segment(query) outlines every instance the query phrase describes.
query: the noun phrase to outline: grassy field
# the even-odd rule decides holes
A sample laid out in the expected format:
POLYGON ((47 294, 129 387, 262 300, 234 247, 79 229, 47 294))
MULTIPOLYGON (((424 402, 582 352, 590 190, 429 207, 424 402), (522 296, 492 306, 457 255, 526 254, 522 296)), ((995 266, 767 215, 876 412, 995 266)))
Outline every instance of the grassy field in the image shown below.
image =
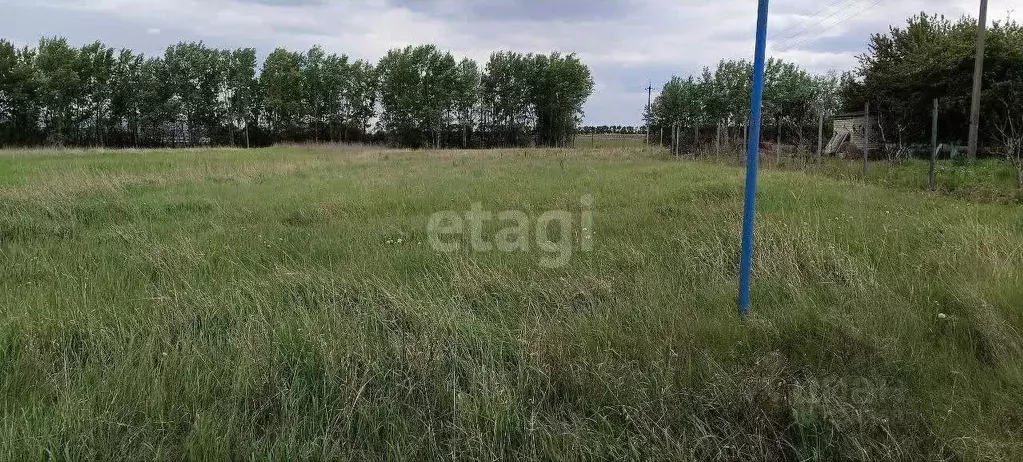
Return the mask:
MULTIPOLYGON (((575 147, 582 149, 623 149, 642 148, 647 146, 645 134, 578 134, 575 139, 575 147)), ((651 134, 651 142, 655 147, 658 143, 657 134, 651 134)))
MULTIPOLYGON (((858 159, 825 158, 819 161, 812 154, 799 158, 781 158, 780 162, 768 153, 763 156, 761 164, 764 168, 803 172, 845 181, 861 181, 888 188, 910 191, 929 191, 929 161, 921 159, 912 159, 900 162, 878 161, 869 162, 867 176, 864 178, 862 161, 858 159)), ((973 163, 957 162, 946 158, 936 161, 935 190, 937 194, 978 202, 1013 203, 1023 204, 1023 192, 1017 182, 1018 172, 1005 159, 984 159, 973 163)), ((725 155, 715 156, 708 154, 703 161, 737 165, 739 161, 736 155, 725 155)))
POLYGON ((252 151, 0 152, 0 459, 298 458, 451 459, 713 458, 736 459, 1023 459, 1023 210, 1016 204, 984 203, 801 173, 768 170, 762 174, 751 319, 739 321, 735 306, 743 170, 737 167, 695 163, 625 149, 432 152, 283 148, 252 151), (467 211, 474 202, 494 211, 519 210, 532 218, 555 208, 580 213, 580 197, 593 195, 592 251, 577 250, 561 269, 538 266, 541 252, 437 252, 427 245, 426 224, 435 211, 467 211))

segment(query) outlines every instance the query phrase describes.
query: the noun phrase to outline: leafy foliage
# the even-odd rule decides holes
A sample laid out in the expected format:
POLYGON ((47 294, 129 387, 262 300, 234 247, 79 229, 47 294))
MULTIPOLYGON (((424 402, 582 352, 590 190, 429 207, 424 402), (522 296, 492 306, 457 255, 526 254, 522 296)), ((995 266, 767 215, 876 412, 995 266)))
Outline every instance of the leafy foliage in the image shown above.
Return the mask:
POLYGON ((303 53, 279 48, 268 55, 259 70, 255 49, 217 50, 199 42, 179 43, 167 48, 162 57, 146 57, 126 49, 117 51, 97 41, 77 49, 62 38, 42 38, 37 48, 20 48, 0 39, 0 145, 163 146, 217 145, 262 145, 278 142, 357 142, 385 140, 399 147, 474 147, 536 144, 554 146, 570 145, 581 119, 582 107, 594 88, 589 69, 574 55, 495 52, 483 71, 478 63, 469 59, 458 60, 431 44, 392 50, 376 64, 325 51, 318 45, 303 53))
MULTIPOLYGON (((879 112, 883 132, 887 134, 888 143, 928 143, 930 138, 931 112, 934 97, 940 99, 939 131, 941 140, 964 142, 968 131, 977 26, 976 19, 964 18, 954 21, 941 16, 922 14, 909 18, 905 27, 891 27, 888 33, 872 35, 868 52, 861 56, 856 78, 844 81, 843 97, 845 106, 862 108, 867 99, 879 112)), ((998 141, 998 126, 1023 103, 1023 26, 1017 23, 996 21, 990 28, 986 40, 985 63, 983 82, 981 125, 982 140, 989 143, 998 141)))
MULTIPOLYGON (((742 127, 748 122, 751 88, 752 64, 744 60, 723 61, 713 70, 705 67, 700 76, 674 77, 666 83, 646 117, 650 122, 652 131, 669 130, 676 125, 686 129, 683 133, 698 133, 702 130, 710 135, 719 126, 728 139, 740 140, 742 127)), ((839 102, 839 77, 833 74, 823 75, 812 75, 794 64, 775 59, 769 59, 766 67, 764 104, 765 133, 773 133, 780 138, 783 128, 801 144, 807 142, 803 135, 807 127, 816 128, 817 115, 836 113, 839 102)), ((696 139, 693 144, 698 144, 703 139, 696 139)))

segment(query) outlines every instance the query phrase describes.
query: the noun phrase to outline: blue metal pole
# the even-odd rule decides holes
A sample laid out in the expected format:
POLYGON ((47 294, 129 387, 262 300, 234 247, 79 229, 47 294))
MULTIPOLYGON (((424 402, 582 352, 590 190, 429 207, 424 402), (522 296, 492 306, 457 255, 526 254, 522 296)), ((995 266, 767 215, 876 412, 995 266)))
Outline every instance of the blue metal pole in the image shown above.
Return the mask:
POLYGON ((759 146, 761 135, 761 127, 762 105, 766 60, 767 32, 769 0, 759 0, 758 24, 757 28, 753 77, 753 87, 751 101, 752 111, 747 156, 747 168, 745 188, 745 198, 740 273, 739 302, 739 312, 742 317, 748 316, 750 306, 750 287, 753 247, 755 200, 757 185, 759 146))

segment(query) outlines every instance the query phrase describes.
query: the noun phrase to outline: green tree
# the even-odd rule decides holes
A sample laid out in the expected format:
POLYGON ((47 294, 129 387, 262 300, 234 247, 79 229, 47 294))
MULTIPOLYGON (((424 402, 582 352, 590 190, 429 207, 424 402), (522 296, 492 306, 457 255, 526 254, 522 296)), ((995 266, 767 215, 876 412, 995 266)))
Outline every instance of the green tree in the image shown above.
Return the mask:
POLYGON ((118 145, 129 145, 138 146, 139 138, 141 112, 143 108, 140 103, 142 91, 142 67, 144 60, 144 56, 135 54, 130 50, 122 48, 117 55, 113 63, 110 81, 110 105, 109 116, 112 130, 117 133, 118 145))
POLYGON ((299 128, 305 113, 303 105, 303 83, 302 64, 303 58, 301 54, 278 48, 268 56, 264 63, 259 82, 261 92, 263 99, 263 106, 266 113, 270 131, 274 140, 279 141, 285 140, 296 141, 300 139, 299 128))
POLYGON ((533 115, 530 106, 530 59, 525 55, 512 52, 496 52, 491 55, 482 78, 482 98, 485 103, 485 110, 488 114, 489 130, 498 133, 497 144, 518 146, 525 144, 528 140, 527 134, 532 131, 533 115))
POLYGON ((42 111, 44 129, 47 133, 49 142, 61 145, 73 140, 72 136, 77 136, 80 102, 84 87, 79 66, 79 51, 69 46, 65 38, 44 38, 40 40, 35 62, 35 66, 39 87, 39 101, 42 111))
POLYGON ((479 106, 481 75, 478 64, 470 59, 463 59, 459 63, 456 73, 454 96, 454 105, 457 122, 461 136, 461 148, 469 148, 469 133, 475 129, 476 115, 479 106))
POLYGON ((240 48, 225 53, 224 58, 226 73, 227 116, 229 125, 232 129, 232 145, 234 141, 234 131, 240 128, 243 131, 245 146, 250 147, 249 125, 253 119, 258 83, 256 76, 256 51, 252 48, 240 48))
POLYGON ((226 71, 222 53, 207 47, 202 42, 179 43, 167 49, 164 57, 172 90, 174 94, 173 99, 179 104, 177 141, 190 145, 212 143, 214 138, 222 133, 223 122, 226 118, 226 105, 223 93, 226 71))
POLYGON ((382 106, 381 125, 390 134, 393 143, 412 147, 439 146, 441 133, 444 128, 454 100, 455 74, 456 67, 454 59, 449 53, 441 53, 433 44, 392 50, 378 63, 380 97, 382 106))
POLYGON ((360 142, 365 134, 371 120, 376 114, 379 84, 378 71, 371 63, 361 60, 357 60, 348 67, 349 79, 346 83, 343 95, 346 119, 344 141, 350 141, 353 134, 360 142))
POLYGON ((303 123, 308 129, 314 141, 319 141, 325 125, 324 120, 326 116, 324 108, 331 98, 327 90, 327 77, 324 69, 326 54, 321 47, 315 46, 306 52, 301 61, 302 89, 303 106, 305 113, 303 123))
POLYGON ((142 63, 139 75, 140 89, 138 110, 141 144, 162 146, 172 142, 178 134, 173 123, 177 121, 181 110, 180 100, 176 97, 168 67, 162 58, 149 58, 142 63))
POLYGON ((567 146, 576 132, 576 128, 582 119, 584 103, 592 93, 594 84, 589 69, 574 54, 564 55, 556 52, 549 55, 533 55, 533 67, 530 83, 530 105, 535 112, 537 143, 546 146, 567 146))
POLYGON ((105 136, 110 127, 110 110, 112 94, 111 84, 114 68, 114 50, 97 41, 81 48, 79 55, 80 77, 83 85, 82 92, 82 117, 92 127, 90 141, 105 146, 105 136))
MULTIPOLYGON (((905 143, 927 143, 930 135, 930 113, 934 98, 941 99, 940 130, 944 139, 965 140, 968 129, 977 24, 973 18, 962 18, 956 21, 940 16, 921 14, 908 19, 905 27, 891 27, 887 33, 872 35, 868 51, 859 57, 860 64, 855 78, 843 78, 843 102, 847 108, 862 108, 864 102, 869 101, 878 118, 882 135, 888 143, 901 145, 905 143)), ((983 80, 981 130, 983 142, 998 141, 997 123, 1008 110, 1015 111, 1023 96, 1023 27, 1012 21, 1002 22, 996 21, 988 31, 983 80)))
POLYGON ((127 146, 237 145, 239 135, 251 146, 250 131, 254 131, 258 145, 278 141, 360 141, 385 138, 395 145, 415 147, 565 145, 578 129, 584 103, 594 88, 589 69, 573 54, 526 55, 504 51, 493 54, 484 71, 472 59, 458 59, 430 44, 392 50, 375 65, 313 46, 306 54, 278 48, 267 57, 257 75, 256 51, 250 47, 231 50, 210 48, 201 42, 179 43, 166 48, 162 56, 149 58, 125 48, 117 51, 96 41, 74 49, 64 38, 42 38, 37 48, 17 48, 8 41, 0 41, 0 144, 59 144, 127 146), (376 118, 379 130, 371 135, 367 131, 376 118))
POLYGON ((35 51, 27 47, 18 49, 10 42, 0 39, 0 146, 12 144, 18 145, 39 143, 42 137, 38 123, 40 115, 39 94, 39 85, 34 66, 35 51))

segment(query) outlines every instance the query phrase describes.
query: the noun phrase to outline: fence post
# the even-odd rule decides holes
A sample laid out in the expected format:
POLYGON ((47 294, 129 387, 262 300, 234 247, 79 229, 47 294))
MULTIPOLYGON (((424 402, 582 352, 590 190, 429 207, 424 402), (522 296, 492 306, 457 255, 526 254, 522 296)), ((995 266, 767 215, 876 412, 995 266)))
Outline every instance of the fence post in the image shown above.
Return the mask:
POLYGON ((865 180, 868 172, 868 162, 870 142, 870 134, 871 126, 870 122, 869 101, 865 105, 864 134, 863 166, 863 175, 865 180))
POLYGON ((720 155, 721 137, 721 125, 720 120, 717 125, 716 135, 715 148, 715 155, 716 157, 720 155))
POLYGON ((700 144, 700 129, 699 122, 694 122, 695 128, 694 133, 695 131, 694 138, 694 152, 693 157, 695 157, 699 154, 700 144))
POLYGON ((780 165, 781 153, 781 131, 780 116, 775 115, 776 130, 775 149, 775 155, 776 165, 780 165))
POLYGON ((674 140, 673 144, 675 147, 675 156, 681 157, 681 150, 679 145, 681 138, 681 123, 676 121, 675 125, 675 129, 674 140))
POLYGON ((822 111, 819 115, 818 144, 817 152, 818 162, 819 163, 821 162, 823 154, 823 135, 824 119, 824 115, 822 111))
POLYGON ((682 137, 682 127, 681 122, 676 122, 675 139, 675 143, 676 149, 675 154, 677 157, 681 157, 681 148, 680 144, 682 137))
POLYGON ((743 137, 743 152, 746 152, 748 149, 748 124, 744 121, 742 125, 743 137))
POLYGON ((673 157, 675 156, 676 152, 676 122, 673 121, 671 125, 669 138, 670 152, 673 157))
POLYGON ((930 189, 932 192, 936 190, 936 163, 938 152, 938 132, 939 101, 937 97, 933 101, 932 130, 932 144, 929 173, 929 181, 930 189))
POLYGON ((670 126, 669 140, 669 144, 670 152, 671 156, 675 156, 675 121, 670 126))

